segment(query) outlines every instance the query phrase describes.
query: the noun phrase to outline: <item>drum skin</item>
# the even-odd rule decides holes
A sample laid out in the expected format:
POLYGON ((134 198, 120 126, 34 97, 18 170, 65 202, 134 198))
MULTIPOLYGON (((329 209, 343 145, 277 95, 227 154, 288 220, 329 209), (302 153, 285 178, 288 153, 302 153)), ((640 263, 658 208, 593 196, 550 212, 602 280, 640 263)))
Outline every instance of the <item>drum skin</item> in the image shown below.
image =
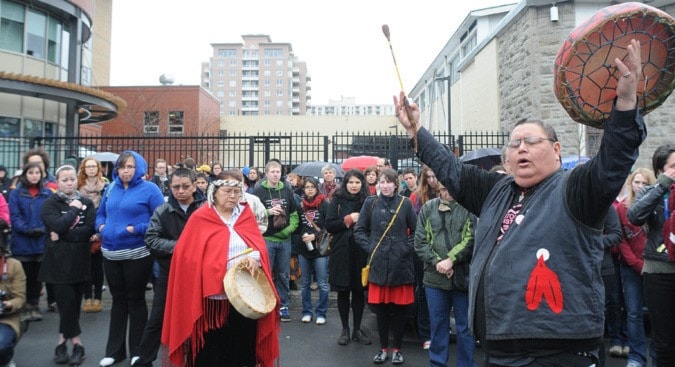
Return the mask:
POLYGON ((638 105, 644 116, 663 103, 675 87, 675 19, 663 11, 641 3, 631 2, 611 6, 601 9, 572 31, 559 50, 554 65, 554 91, 557 98, 574 121, 597 128, 603 128, 611 112, 614 101, 618 79, 623 75, 615 66, 614 58, 623 59, 626 55, 626 49, 632 38, 640 41, 644 80, 638 83, 638 105))
POLYGON ((244 316, 251 319, 258 319, 268 314, 274 310, 276 306, 276 298, 273 287, 268 281, 263 271, 258 267, 252 276, 246 266, 241 263, 231 268, 227 271, 223 281, 225 292, 231 303, 236 310, 244 316))

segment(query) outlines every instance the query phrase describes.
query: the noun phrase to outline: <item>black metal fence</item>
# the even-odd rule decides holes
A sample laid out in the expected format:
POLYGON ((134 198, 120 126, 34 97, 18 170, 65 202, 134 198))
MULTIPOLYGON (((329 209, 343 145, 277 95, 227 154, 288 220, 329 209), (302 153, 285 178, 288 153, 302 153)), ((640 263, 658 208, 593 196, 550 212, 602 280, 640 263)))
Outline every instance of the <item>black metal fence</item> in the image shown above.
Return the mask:
MULTIPOLYGON (((270 158, 277 158, 291 169, 301 163, 315 160, 338 163, 352 156, 369 155, 389 158, 394 168, 401 169, 412 167, 419 170, 420 166, 410 145, 410 140, 407 135, 393 135, 389 132, 372 132, 360 133, 338 132, 331 136, 311 132, 287 133, 278 133, 271 132, 250 136, 239 134, 229 134, 194 136, 91 136, 40 138, 0 138, 0 163, 6 167, 9 175, 21 167, 21 158, 25 152, 32 148, 43 147, 50 156, 51 167, 57 167, 68 157, 83 158, 97 152, 107 152, 120 153, 125 150, 134 150, 145 157, 152 172, 156 158, 163 158, 171 165, 182 161, 188 157, 192 157, 198 165, 219 162, 226 168, 239 168, 245 166, 262 167, 270 158)), ((484 147, 502 147, 508 138, 508 134, 501 132, 474 132, 452 137, 442 133, 432 133, 440 142, 451 147, 459 157, 469 151, 484 147)))

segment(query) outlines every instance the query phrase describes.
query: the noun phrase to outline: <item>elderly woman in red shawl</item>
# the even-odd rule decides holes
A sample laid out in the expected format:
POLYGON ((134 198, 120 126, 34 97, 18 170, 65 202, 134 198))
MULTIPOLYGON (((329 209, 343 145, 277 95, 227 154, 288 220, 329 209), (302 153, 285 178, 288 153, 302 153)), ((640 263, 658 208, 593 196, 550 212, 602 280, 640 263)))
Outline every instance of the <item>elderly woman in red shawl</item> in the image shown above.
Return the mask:
POLYGON ((193 213, 175 247, 170 273, 161 342, 168 348, 168 366, 255 366, 266 367, 278 364, 279 352, 278 336, 280 329, 279 313, 273 312, 257 320, 247 318, 239 313, 228 300, 224 290, 223 280, 227 270, 242 261, 252 273, 260 266, 269 282, 273 285, 267 249, 252 210, 242 199, 243 184, 239 181, 226 179, 213 181, 207 192, 208 203, 193 213))

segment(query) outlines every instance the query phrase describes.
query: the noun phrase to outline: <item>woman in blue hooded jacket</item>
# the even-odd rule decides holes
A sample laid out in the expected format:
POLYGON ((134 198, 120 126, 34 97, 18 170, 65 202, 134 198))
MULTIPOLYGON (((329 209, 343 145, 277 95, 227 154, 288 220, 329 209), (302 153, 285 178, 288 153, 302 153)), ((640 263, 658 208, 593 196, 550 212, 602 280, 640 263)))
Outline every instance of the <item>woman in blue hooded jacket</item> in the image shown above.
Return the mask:
POLYGON ((42 284, 38 278, 44 250, 46 234, 45 225, 41 217, 41 209, 44 202, 52 193, 51 189, 46 188, 42 179, 44 172, 38 163, 28 163, 23 168, 17 187, 9 193, 9 204, 12 232, 12 249, 13 257, 21 262, 26 274, 26 305, 21 317, 23 321, 42 321, 43 316, 38 306, 42 284))
POLYGON ((101 359, 100 366, 109 366, 125 359, 127 355, 125 339, 127 334, 127 320, 129 324, 128 342, 130 355, 137 355, 140 342, 147 318, 147 306, 145 298, 145 287, 152 270, 153 258, 145 246, 144 237, 154 210, 164 203, 164 198, 157 185, 142 179, 147 171, 147 164, 144 158, 134 151, 125 151, 119 156, 113 171, 113 181, 104 192, 96 217, 96 228, 102 238, 102 250, 105 274, 113 301, 105 358, 101 359))

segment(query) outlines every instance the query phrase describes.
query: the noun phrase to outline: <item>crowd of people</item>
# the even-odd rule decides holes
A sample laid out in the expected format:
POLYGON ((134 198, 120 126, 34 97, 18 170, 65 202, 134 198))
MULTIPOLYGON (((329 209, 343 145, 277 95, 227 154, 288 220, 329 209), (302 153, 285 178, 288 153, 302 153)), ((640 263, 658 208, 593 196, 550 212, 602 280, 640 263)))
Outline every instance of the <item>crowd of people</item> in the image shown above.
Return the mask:
POLYGON ((101 312, 104 282, 112 298, 106 347, 99 366, 111 366, 129 358, 131 366, 151 366, 159 361, 169 366, 278 366, 280 325, 297 317, 303 323, 327 324, 329 292, 335 292, 342 331, 336 344, 374 344, 362 324, 366 303, 377 318, 377 339, 372 364, 404 364, 402 342, 407 320, 414 317, 421 348, 428 350, 429 366, 448 366, 451 316, 457 338, 457 366, 605 366, 605 342, 611 357, 625 357, 627 367, 658 366, 675 366, 675 144, 666 144, 653 151, 652 167, 634 167, 646 130, 635 99, 640 70, 639 43, 632 41, 623 60, 614 60, 619 73, 616 100, 596 157, 568 172, 561 170, 561 144, 553 127, 537 119, 518 120, 504 149, 503 164, 489 171, 462 162, 419 124, 419 108, 402 94, 394 98, 397 118, 408 133, 423 166, 419 173, 412 169, 396 172, 385 157, 372 166, 339 173, 330 164, 322 169, 320 177, 287 175, 281 161, 272 158, 261 170, 254 167, 226 169, 219 163, 198 166, 191 157, 175 167, 157 158, 152 175, 144 157, 133 151, 122 151, 107 178, 101 163, 92 157, 66 162, 49 174, 49 155, 39 147, 25 153, 17 183, 7 185, 6 171, 1 166, 0 229, 11 229, 11 242, 0 245, 0 366, 11 365, 15 346, 27 323, 44 319, 39 303, 44 289, 48 308, 59 313, 59 324, 54 363, 82 365, 87 330, 80 328, 80 312, 101 312), (226 292, 223 278, 238 268, 269 283, 274 311, 255 317, 242 309, 234 294, 226 292), (301 313, 294 316, 289 308, 292 284, 300 280, 301 313), (648 308, 651 325, 651 345, 646 342, 643 308, 648 308), (148 281, 153 282, 153 302, 149 311, 145 294, 148 281), (475 360, 474 349, 479 343, 486 360, 475 360), (321 243, 330 237, 329 252, 321 243))

